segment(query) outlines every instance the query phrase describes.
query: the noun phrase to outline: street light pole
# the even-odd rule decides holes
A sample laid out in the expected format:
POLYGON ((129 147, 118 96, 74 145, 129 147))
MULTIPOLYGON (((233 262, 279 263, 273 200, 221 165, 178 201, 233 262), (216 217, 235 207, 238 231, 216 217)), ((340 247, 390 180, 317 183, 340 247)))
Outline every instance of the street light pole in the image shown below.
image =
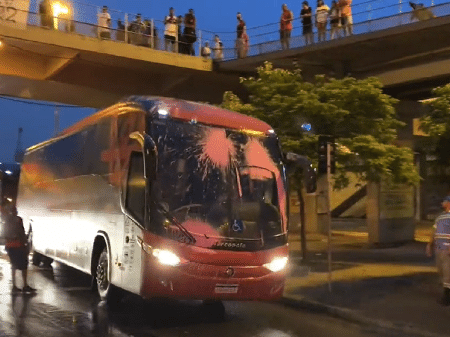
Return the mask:
POLYGON ((58 108, 55 108, 54 115, 54 136, 56 137, 58 135, 59 131, 59 126, 60 122, 59 117, 59 112, 58 108))
POLYGON ((332 144, 329 142, 327 142, 327 164, 326 181, 327 185, 326 192, 327 216, 328 220, 328 226, 327 230, 328 234, 327 241, 328 268, 328 287, 330 294, 332 290, 331 282, 332 284, 332 244, 331 239, 332 241, 331 230, 331 212, 330 197, 330 193, 331 169, 331 156, 332 144))

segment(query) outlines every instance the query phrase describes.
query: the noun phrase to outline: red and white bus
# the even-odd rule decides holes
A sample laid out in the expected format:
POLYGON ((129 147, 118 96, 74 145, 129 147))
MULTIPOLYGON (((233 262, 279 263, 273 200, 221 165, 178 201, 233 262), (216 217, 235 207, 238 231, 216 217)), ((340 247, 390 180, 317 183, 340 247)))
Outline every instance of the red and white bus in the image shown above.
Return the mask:
POLYGON ((288 257, 288 211, 286 174, 277 137, 269 125, 254 118, 208 105, 167 98, 151 97, 131 97, 73 125, 54 138, 27 149, 21 169, 17 206, 25 224, 31 223, 33 232, 33 264, 50 263, 55 260, 92 275, 101 298, 110 298, 116 286, 146 298, 163 297, 211 301, 230 300, 273 300, 283 295, 288 257))

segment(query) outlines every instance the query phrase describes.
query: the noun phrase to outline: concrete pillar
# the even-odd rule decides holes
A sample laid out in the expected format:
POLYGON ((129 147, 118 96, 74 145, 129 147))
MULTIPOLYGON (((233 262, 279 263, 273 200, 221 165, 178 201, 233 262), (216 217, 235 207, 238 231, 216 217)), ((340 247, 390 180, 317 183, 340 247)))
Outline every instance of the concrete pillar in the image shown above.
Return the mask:
POLYGON ((388 186, 384 184, 372 183, 367 183, 367 222, 369 238, 369 243, 374 244, 381 244, 410 241, 414 239, 414 235, 415 223, 414 218, 415 214, 414 191, 413 187, 409 186, 388 186))
MULTIPOLYGON (((306 194, 304 190, 305 210, 305 216, 306 220, 305 227, 306 233, 318 233, 317 223, 316 200, 316 193, 306 194)), ((299 202, 298 197, 296 191, 291 191, 290 200, 290 232, 300 232, 300 228, 301 224, 299 211, 299 202)))
POLYGON ((331 190, 330 181, 328 181, 326 173, 322 175, 318 176, 317 181, 316 202, 317 218, 317 226, 316 228, 318 233, 328 234, 328 229, 331 223, 330 213, 328 209, 330 204, 329 200, 330 196, 329 195, 329 191, 331 190))
POLYGON ((366 217, 368 232, 369 243, 374 243, 379 242, 379 222, 380 218, 379 209, 379 184, 371 182, 367 183, 367 190, 366 217))

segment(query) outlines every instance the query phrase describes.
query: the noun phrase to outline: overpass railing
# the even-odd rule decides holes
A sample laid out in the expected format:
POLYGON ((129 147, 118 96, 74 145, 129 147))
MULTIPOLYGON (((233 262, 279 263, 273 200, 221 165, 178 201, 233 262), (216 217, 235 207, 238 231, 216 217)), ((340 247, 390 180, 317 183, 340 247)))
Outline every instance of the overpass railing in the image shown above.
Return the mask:
MULTIPOLYGON (((412 9, 407 1, 400 1, 393 4, 392 1, 378 0, 368 1, 352 6, 353 22, 352 28, 353 32, 352 35, 363 34, 378 31, 408 24, 418 21, 417 17, 413 13, 412 9)), ((283 50, 280 39, 279 23, 274 23, 252 28, 246 30, 249 37, 249 44, 246 56, 255 56, 283 50)), ((293 20, 293 29, 291 33, 290 44, 290 49, 308 46, 302 32, 303 29, 300 16, 293 20)), ((224 60, 230 60, 238 58, 236 46, 236 33, 222 33, 221 36, 224 46, 224 60)), ((433 6, 434 1, 428 1, 431 5, 424 8, 432 13, 435 17, 441 17, 450 15, 450 3, 444 3, 433 6)), ((330 25, 328 21, 325 41, 318 42, 318 33, 316 28, 313 29, 313 38, 314 44, 327 42, 331 40, 331 34, 330 25)), ((337 38, 345 38, 343 27, 339 27, 337 38)))
MULTIPOLYGON (((201 49, 207 41, 212 51, 211 56, 214 57, 214 36, 218 35, 223 44, 223 60, 232 60, 238 57, 236 45, 236 32, 216 32, 196 29, 196 39, 191 48, 182 34, 176 36, 174 44, 166 44, 164 40, 164 21, 151 19, 142 14, 142 24, 135 23, 137 14, 127 13, 108 8, 111 19, 111 25, 109 39, 101 34, 102 30, 97 24, 98 15, 101 11, 101 7, 76 1, 62 0, 51 0, 54 15, 50 24, 43 23, 44 18, 39 14, 39 0, 31 0, 28 8, 14 7, 16 3, 26 2, 26 0, 10 2, 8 7, 1 4, 8 0, 0 0, 0 24, 22 26, 23 30, 30 26, 40 26, 44 29, 50 29, 102 39, 108 39, 122 43, 128 43, 158 50, 169 50, 188 54, 201 55, 201 49)), ((362 34, 408 24, 418 19, 412 15, 412 10, 408 2, 404 0, 368 0, 352 5, 353 19, 353 34, 362 34)), ((244 56, 254 56, 282 50, 279 33, 279 22, 246 29, 250 40, 244 56)), ((290 40, 290 48, 297 48, 306 46, 305 40, 302 34, 302 26, 299 14, 294 13, 293 29, 290 40)), ((440 0, 424 0, 425 6, 437 17, 450 15, 450 2, 434 4, 440 0)), ((317 32, 314 32, 314 42, 318 43, 317 32)), ((326 41, 330 40, 330 29, 326 35, 326 41)), ((340 28, 341 37, 343 32, 340 28)))

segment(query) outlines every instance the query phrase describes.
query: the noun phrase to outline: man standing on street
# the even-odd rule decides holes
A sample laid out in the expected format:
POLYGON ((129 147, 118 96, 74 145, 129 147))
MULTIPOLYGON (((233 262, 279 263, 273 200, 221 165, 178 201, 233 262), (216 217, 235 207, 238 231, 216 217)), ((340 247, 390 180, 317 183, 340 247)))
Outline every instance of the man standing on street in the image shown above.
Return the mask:
POLYGON ((27 280, 28 257, 29 253, 28 244, 28 238, 24 230, 22 218, 18 216, 16 207, 9 202, 2 204, 2 220, 4 224, 6 241, 5 247, 10 260, 12 271, 12 293, 19 293, 21 290, 16 285, 16 270, 21 270, 23 281, 23 287, 22 292, 27 293, 32 293, 36 291, 28 285, 27 280))
POLYGON ((431 235, 430 240, 426 248, 426 253, 431 258, 433 247, 435 248, 436 263, 440 278, 440 281, 443 287, 443 296, 439 303, 445 306, 450 306, 450 196, 448 196, 443 199, 442 205, 444 209, 444 212, 436 218, 435 223, 433 227, 434 229, 431 235))

